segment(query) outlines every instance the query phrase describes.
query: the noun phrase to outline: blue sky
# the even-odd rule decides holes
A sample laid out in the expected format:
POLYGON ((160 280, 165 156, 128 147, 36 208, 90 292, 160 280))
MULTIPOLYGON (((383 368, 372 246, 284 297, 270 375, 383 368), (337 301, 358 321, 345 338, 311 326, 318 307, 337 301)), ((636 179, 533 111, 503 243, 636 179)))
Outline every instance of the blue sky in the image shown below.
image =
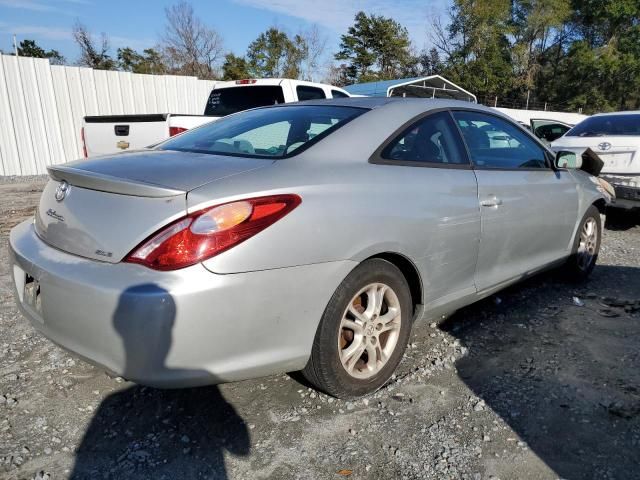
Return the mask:
MULTIPOLYGON (((196 13, 204 22, 213 27, 222 35, 226 51, 243 54, 248 44, 261 32, 270 26, 275 25, 291 33, 295 33, 316 23, 328 39, 328 50, 336 51, 340 36, 352 22, 354 14, 359 10, 392 17, 407 27, 417 49, 429 44, 426 27, 434 16, 440 16, 448 9, 449 0, 192 0, 192 4, 196 13)), ((16 34, 19 41, 26 38, 33 39, 45 49, 53 48, 62 52, 70 64, 76 60, 79 53, 71 38, 71 29, 77 18, 95 34, 108 33, 114 53, 118 47, 127 46, 137 49, 152 47, 157 43, 164 24, 164 8, 178 1, 162 0, 0 0, 0 49, 6 52, 12 49, 12 34, 16 34)))

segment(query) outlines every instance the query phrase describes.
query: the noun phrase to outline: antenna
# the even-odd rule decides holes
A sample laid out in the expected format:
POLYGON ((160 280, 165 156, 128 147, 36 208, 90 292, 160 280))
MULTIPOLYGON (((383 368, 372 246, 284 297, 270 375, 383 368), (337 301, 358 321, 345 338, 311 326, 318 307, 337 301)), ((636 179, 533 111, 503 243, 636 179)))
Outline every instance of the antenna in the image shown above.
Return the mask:
POLYGON ((13 34, 13 43, 15 55, 16 57, 18 56, 18 52, 16 36, 17 35, 13 34))

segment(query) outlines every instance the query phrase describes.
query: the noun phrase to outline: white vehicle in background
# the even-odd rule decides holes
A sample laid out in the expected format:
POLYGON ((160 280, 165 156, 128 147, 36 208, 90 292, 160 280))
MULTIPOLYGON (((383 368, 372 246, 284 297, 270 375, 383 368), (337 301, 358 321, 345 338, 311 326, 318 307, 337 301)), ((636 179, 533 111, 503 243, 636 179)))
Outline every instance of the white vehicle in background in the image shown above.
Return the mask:
POLYGON ((629 111, 594 115, 577 124, 563 136, 551 143, 551 147, 555 152, 568 151, 580 154, 589 148, 595 152, 603 162, 604 166, 599 176, 608 182, 615 188, 616 200, 614 207, 627 208, 640 208, 640 111, 629 111))
POLYGON ((144 148, 160 142, 170 137, 230 114, 257 107, 307 100, 350 97, 345 90, 331 85, 290 79, 245 79, 217 83, 209 96, 202 115, 172 114, 174 113, 125 115, 85 116, 81 133, 84 155, 88 157, 144 148))

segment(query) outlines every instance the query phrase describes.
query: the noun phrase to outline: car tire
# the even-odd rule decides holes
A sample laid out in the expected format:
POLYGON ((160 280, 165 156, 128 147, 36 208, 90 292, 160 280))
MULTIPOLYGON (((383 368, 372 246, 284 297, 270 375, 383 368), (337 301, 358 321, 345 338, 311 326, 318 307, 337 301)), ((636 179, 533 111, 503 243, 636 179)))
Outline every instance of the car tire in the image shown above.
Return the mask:
POLYGON ((394 264, 382 259, 370 259, 360 264, 344 279, 331 298, 324 312, 315 336, 310 359, 302 372, 305 378, 318 389, 336 397, 345 399, 359 397, 376 391, 389 380, 403 356, 411 330, 413 319, 413 308, 409 286, 402 272, 394 264))
POLYGON ((574 241, 572 253, 565 267, 565 272, 570 280, 577 281, 583 281, 590 275, 594 268, 598 257, 600 247, 602 231, 602 223, 600 214, 598 209, 592 205, 587 211, 579 224, 574 241))

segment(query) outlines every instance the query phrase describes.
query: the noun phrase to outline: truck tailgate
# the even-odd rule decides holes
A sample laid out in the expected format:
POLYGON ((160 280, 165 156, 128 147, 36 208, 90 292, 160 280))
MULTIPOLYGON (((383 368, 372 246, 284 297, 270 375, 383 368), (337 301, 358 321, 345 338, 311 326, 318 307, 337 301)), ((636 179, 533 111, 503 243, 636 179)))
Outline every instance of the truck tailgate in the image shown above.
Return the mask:
POLYGON ((87 116, 84 118, 83 133, 87 156, 91 157, 98 155, 110 154, 123 151, 141 149, 169 138, 169 114, 145 114, 140 115, 87 116))

